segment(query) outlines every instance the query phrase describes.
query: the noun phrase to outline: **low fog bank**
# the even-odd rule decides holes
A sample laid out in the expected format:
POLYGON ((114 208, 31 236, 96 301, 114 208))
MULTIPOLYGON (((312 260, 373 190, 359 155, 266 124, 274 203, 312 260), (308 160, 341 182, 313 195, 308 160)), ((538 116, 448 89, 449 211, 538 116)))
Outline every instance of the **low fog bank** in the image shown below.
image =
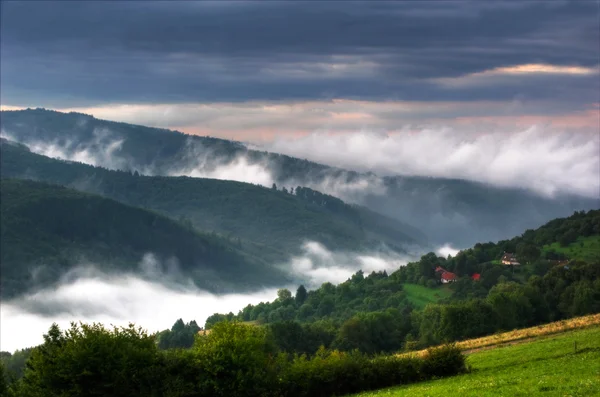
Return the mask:
MULTIPOLYGON (((214 294, 196 287, 192 281, 171 277, 164 267, 157 269, 156 260, 148 253, 140 263, 141 274, 104 272, 94 265, 86 264, 73 269, 62 277, 60 282, 53 287, 39 290, 2 303, 0 314, 0 350, 12 351, 42 343, 44 334, 54 321, 62 327, 67 327, 71 321, 98 322, 108 325, 124 326, 132 322, 152 332, 170 328, 179 317, 187 321, 196 320, 202 327, 207 317, 215 313, 237 312, 249 304, 271 301, 277 297, 277 288, 266 288, 253 292, 214 294)), ((368 274, 374 271, 386 271, 390 274, 407 263, 418 259, 424 251, 399 254, 385 248, 368 252, 334 252, 315 242, 306 242, 302 247, 302 253, 280 266, 292 275, 295 283, 278 286, 294 292, 301 283, 310 289, 317 288, 326 282, 337 284, 345 281, 360 269, 368 274)))
POLYGON ((205 319, 216 312, 236 312, 250 303, 255 304, 277 298, 276 289, 267 289, 252 293, 216 295, 188 286, 177 288, 132 275, 121 275, 116 277, 98 273, 95 277, 84 276, 61 284, 57 288, 44 289, 32 294, 2 303, 0 314, 0 350, 7 351, 33 346, 43 342, 43 335, 54 321, 62 327, 67 327, 71 321, 94 322, 126 326, 130 321, 152 332, 167 329, 179 318, 189 321, 194 319, 202 326, 205 319))
POLYGON ((549 197, 561 192, 579 194, 587 197, 598 198, 600 194, 600 136, 596 133, 572 133, 551 131, 534 125, 530 128, 509 132, 477 133, 446 128, 399 132, 387 135, 364 132, 333 134, 318 132, 297 139, 281 136, 266 146, 268 150, 347 169, 378 172, 382 175, 397 175, 454 178, 486 183, 496 186, 528 189, 549 197))
POLYGON ((99 167, 116 170, 123 169, 129 169, 132 161, 122 152, 123 145, 126 139, 117 135, 106 129, 94 129, 92 136, 88 140, 83 142, 68 138, 49 140, 50 141, 35 139, 21 139, 17 136, 5 130, 0 131, 0 136, 6 139, 27 145, 32 152, 53 158, 70 161, 79 162, 99 167))
POLYGON ((414 251, 403 255, 383 247, 378 250, 358 253, 348 252, 337 252, 331 251, 318 242, 310 241, 302 245, 302 254, 293 257, 284 268, 292 273, 298 281, 308 287, 315 288, 326 282, 337 284, 345 281, 360 270, 366 273, 385 271, 389 274, 410 262, 416 260, 425 251, 414 251))

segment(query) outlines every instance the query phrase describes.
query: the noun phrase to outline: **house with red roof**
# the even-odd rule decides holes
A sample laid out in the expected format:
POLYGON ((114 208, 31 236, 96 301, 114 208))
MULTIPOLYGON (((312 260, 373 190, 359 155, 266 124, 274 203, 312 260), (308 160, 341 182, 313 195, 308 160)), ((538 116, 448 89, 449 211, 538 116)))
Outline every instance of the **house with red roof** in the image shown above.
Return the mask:
POLYGON ((478 273, 474 273, 471 277, 473 281, 479 281, 481 277, 482 276, 478 273))
POLYGON ((440 280, 444 284, 453 282, 457 280, 459 278, 454 273, 447 271, 445 271, 441 273, 440 280))
POLYGON ((440 278, 440 282, 445 284, 448 283, 456 281, 459 278, 453 273, 448 271, 440 266, 437 266, 435 270, 436 276, 437 274, 440 278))

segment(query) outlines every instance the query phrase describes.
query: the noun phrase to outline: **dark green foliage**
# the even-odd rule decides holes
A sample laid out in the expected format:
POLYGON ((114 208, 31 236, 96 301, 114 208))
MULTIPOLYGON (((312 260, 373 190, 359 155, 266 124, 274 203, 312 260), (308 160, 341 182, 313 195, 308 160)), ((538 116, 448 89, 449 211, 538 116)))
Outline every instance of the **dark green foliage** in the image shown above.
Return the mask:
POLYGON ((161 374, 159 375, 161 380, 161 387, 156 394, 158 396, 171 397, 201 397, 198 391, 199 384, 204 380, 204 375, 197 366, 194 352, 191 350, 167 350, 161 352, 161 374))
POLYGON ((287 260, 290 253, 299 252, 301 242, 307 240, 317 241, 332 249, 350 249, 373 248, 383 242, 400 251, 399 245, 408 242, 413 243, 421 236, 411 237, 414 229, 405 227, 402 223, 371 212, 361 207, 349 206, 338 199, 309 189, 304 190, 320 197, 319 201, 258 186, 239 182, 187 177, 135 176, 128 172, 108 170, 83 164, 58 160, 35 154, 5 141, 1 146, 2 151, 0 172, 3 177, 35 179, 109 197, 128 204, 154 210, 176 219, 181 219, 201 230, 214 230, 239 245, 243 243, 245 250, 264 259, 273 260, 287 260))
POLYGON ((378 389, 395 385, 406 384, 437 377, 458 374, 466 370, 464 357, 456 347, 446 347, 434 351, 423 359, 415 358, 403 358, 391 356, 378 356, 373 358, 362 354, 356 351, 348 352, 332 351, 321 349, 311 358, 304 356, 295 356, 283 374, 282 389, 280 393, 282 396, 299 397, 344 395, 366 390, 378 389))
POLYGON ((50 283, 83 260, 94 261, 108 271, 139 271, 139 262, 146 253, 153 253, 160 262, 172 261, 176 258, 178 271, 192 278, 202 287, 214 290, 223 290, 232 285, 244 288, 285 280, 284 276, 274 268, 266 271, 267 265, 246 256, 228 242, 218 237, 199 233, 159 214, 122 204, 115 201, 57 186, 32 181, 1 179, 0 183, 1 247, 2 296, 12 296, 34 285, 30 275, 36 269, 36 286, 50 283), (215 284, 208 274, 213 271, 232 284, 215 284))
POLYGON ((199 394, 205 396, 225 397, 236 396, 265 396, 277 384, 276 349, 266 328, 249 326, 233 322, 222 322, 215 325, 209 334, 203 337, 199 337, 194 348, 195 358, 198 370, 204 375, 199 387, 199 394))
POLYGON ((109 396, 155 396, 160 389, 161 383, 159 367, 160 359, 154 339, 132 325, 126 328, 116 328, 109 330, 98 324, 89 325, 85 324, 77 325, 73 323, 70 329, 62 332, 55 323, 44 337, 44 343, 33 351, 20 384, 22 394, 33 397, 42 396, 47 397, 58 396, 62 397, 109 396))
POLYGON ((8 396, 9 384, 9 376, 5 368, 5 367, 4 363, 0 361, 0 397, 3 397, 8 396))
POLYGON ((331 322, 323 321, 302 324, 298 322, 288 320, 275 322, 268 325, 275 344, 281 350, 290 353, 312 355, 322 346, 327 348, 331 346, 335 337, 336 329, 331 322))
POLYGON ((421 371, 425 377, 442 377, 467 371, 465 358, 460 349, 454 345, 449 344, 438 347, 428 349, 422 362, 421 371))
POLYGON ((184 323, 182 319, 178 319, 170 330, 161 331, 158 336, 158 347, 162 349, 182 349, 191 348, 194 342, 196 336, 201 329, 194 320, 186 324, 184 323))
MULTIPOLYGON (((402 290, 402 285, 392 278, 388 276, 386 272, 374 272, 366 277, 360 271, 350 279, 336 286, 330 283, 325 283, 318 290, 307 293, 305 299, 298 299, 298 291, 295 299, 291 299, 291 293, 287 290, 276 300, 270 303, 262 303, 254 306, 250 305, 236 316, 237 320, 250 321, 258 321, 262 323, 270 323, 285 320, 297 320, 303 322, 315 321, 323 319, 346 320, 358 313, 384 310, 390 308, 405 310, 411 306, 402 290)), ((219 317, 215 316, 210 318, 206 325, 213 324, 219 317)), ((300 297, 304 296, 300 287, 300 297)))
MULTIPOLYGON (((100 325, 72 325, 68 331, 62 331, 54 324, 44 338, 44 344, 34 349, 23 378, 11 386, 16 396, 39 397, 97 396, 226 397, 282 397, 335 396, 456 374, 465 371, 464 358, 457 349, 448 348, 436 350, 425 358, 388 356, 369 357, 356 351, 343 352, 321 348, 311 357, 277 352, 269 329, 233 322, 223 322, 216 325, 209 334, 197 337, 193 349, 159 351, 156 346, 154 339, 133 326, 108 330, 100 325)), ((6 385, 0 382, 1 391, 6 391, 6 385)))
POLYGON ((499 331, 518 328, 600 311, 600 264, 572 261, 566 266, 560 266, 553 262, 532 259, 540 253, 534 242, 543 236, 545 244, 563 231, 573 229, 595 231, 600 211, 590 211, 586 213, 576 213, 570 218, 555 220, 535 231, 531 230, 517 238, 497 243, 478 244, 472 249, 463 251, 453 258, 441 258, 432 253, 422 256, 421 260, 402 267, 388 276, 385 272, 373 273, 366 277, 361 270, 348 280, 336 286, 326 282, 319 288, 306 294, 306 299, 292 299, 288 290, 282 291, 279 298, 272 302, 249 305, 237 314, 215 315, 210 318, 210 325, 225 318, 266 323, 272 329, 277 345, 286 352, 313 354, 320 345, 346 351, 357 349, 366 354, 397 351, 403 348, 424 347, 486 335, 499 331), (430 276, 438 265, 448 269, 474 269, 481 273, 478 282, 465 275, 449 286, 454 292, 451 298, 441 300, 418 311, 411 305, 403 288, 403 283, 423 279, 435 290, 439 282, 430 276), (489 262, 506 250, 517 248, 535 262, 515 268, 489 262), (327 318, 328 324, 318 336, 311 333, 309 327, 327 318))
POLYGON ((516 254, 519 259, 525 263, 530 263, 536 261, 540 256, 541 252, 539 248, 533 244, 524 242, 517 245, 516 254))
POLYGON ((414 334, 419 336, 419 346, 435 345, 447 341, 461 340, 490 334, 499 331, 505 331, 549 322, 576 316, 600 312, 600 265, 573 262, 566 266, 554 266, 544 277, 533 276, 524 284, 513 282, 502 282, 493 287, 485 299, 474 299, 443 304, 430 305, 420 312, 413 312, 414 334))
POLYGON ((408 316, 404 317, 398 310, 390 309, 385 312, 360 313, 345 321, 338 330, 336 338, 333 344, 334 347, 344 351, 358 350, 364 353, 371 354, 386 352, 397 351, 401 349, 405 337, 411 329, 409 321, 402 320, 408 320, 408 316))
POLYGON ((401 268, 393 275, 400 281, 425 285, 431 279, 437 280, 434 271, 436 267, 440 266, 455 273, 460 277, 468 277, 476 272, 481 273, 481 282, 487 290, 497 283, 498 278, 503 275, 510 280, 514 278, 512 270, 508 267, 495 266, 494 261, 498 262, 505 252, 516 253, 518 260, 525 264, 531 264, 540 268, 538 261, 564 259, 564 255, 552 252, 545 252, 545 259, 541 259, 541 247, 563 240, 570 243, 576 240, 578 236, 586 237, 600 234, 600 210, 574 212, 573 216, 553 220, 535 230, 528 230, 521 235, 509 240, 503 240, 496 243, 477 243, 473 248, 461 251, 455 257, 449 258, 438 257, 433 253, 426 254, 418 261, 401 268))
POLYGON ((31 348, 27 348, 25 349, 18 350, 12 353, 8 352, 0 352, 0 362, 3 364, 5 373, 8 379, 18 379, 22 377, 26 362, 29 358, 33 349, 31 348))
POLYGON ((303 286, 305 285, 300 285, 297 290, 296 292, 295 299, 296 305, 301 306, 306 300, 308 296, 307 289, 303 286))

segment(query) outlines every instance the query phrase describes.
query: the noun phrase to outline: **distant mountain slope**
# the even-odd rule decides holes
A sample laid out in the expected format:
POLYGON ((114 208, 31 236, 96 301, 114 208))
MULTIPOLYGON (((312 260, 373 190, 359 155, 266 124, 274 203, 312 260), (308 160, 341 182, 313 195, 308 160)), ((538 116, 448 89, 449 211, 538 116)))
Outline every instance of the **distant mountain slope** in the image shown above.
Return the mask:
POLYGON ((256 288, 286 281, 283 273, 243 253, 221 238, 201 234, 177 222, 156 213, 122 204, 116 201, 57 186, 32 181, 0 179, 1 244, 0 261, 2 277, 2 297, 9 297, 56 280, 75 266, 93 263, 105 271, 127 271, 141 273, 140 263, 145 254, 152 254, 175 279, 192 278, 199 287, 215 291, 256 288))
POLYGON ((264 185, 275 182, 280 186, 306 186, 341 198, 348 202, 358 203, 387 216, 415 226, 424 232, 434 244, 451 243, 456 246, 465 247, 480 241, 492 241, 510 237, 525 229, 536 227, 553 218, 566 216, 577 210, 586 210, 600 207, 600 198, 589 198, 566 194, 555 197, 543 197, 523 189, 500 188, 486 184, 453 179, 400 176, 380 176, 340 169, 288 156, 249 149, 237 142, 207 137, 192 136, 168 130, 107 121, 77 113, 63 113, 41 109, 2 112, 0 119, 3 133, 19 142, 31 144, 48 155, 63 157, 114 169, 137 170, 145 174, 168 175, 214 176, 223 179, 257 180, 264 185), (233 167, 237 173, 230 172, 233 167))
POLYGON ((4 140, 1 146, 1 172, 2 177, 33 179, 68 186, 80 190, 100 194, 133 205, 158 211, 173 218, 191 222, 199 230, 212 231, 230 237, 232 242, 243 245, 245 250, 270 261, 283 261, 298 250, 305 240, 317 241, 334 250, 357 250, 377 247, 382 243, 401 251, 403 244, 421 244, 423 236, 418 231, 399 222, 359 207, 351 206, 336 198, 305 188, 298 189, 298 195, 244 183, 209 179, 182 177, 142 176, 128 172, 108 170, 79 163, 61 161, 32 153, 22 146, 15 145, 4 140))

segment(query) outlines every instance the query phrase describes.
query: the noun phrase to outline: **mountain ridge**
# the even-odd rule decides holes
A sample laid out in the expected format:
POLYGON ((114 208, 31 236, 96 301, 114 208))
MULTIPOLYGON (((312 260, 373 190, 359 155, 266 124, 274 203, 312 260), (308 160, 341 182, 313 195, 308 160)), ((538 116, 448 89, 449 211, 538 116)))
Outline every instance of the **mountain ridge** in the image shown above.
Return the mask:
POLYGON ((234 240, 240 239, 245 248, 270 260, 283 261, 289 259, 291 253, 297 252, 303 241, 310 240, 320 242, 330 249, 358 250, 362 248, 372 248, 382 242, 399 251, 403 251, 402 244, 420 244, 422 236, 411 236, 415 229, 366 209, 349 205, 338 199, 307 188, 300 188, 301 195, 240 182, 201 178, 153 176, 146 176, 124 171, 115 171, 80 163, 63 161, 36 154, 18 145, 3 143, 0 147, 2 153, 0 175, 4 177, 39 180, 102 195, 130 205, 154 210, 175 219, 187 221, 200 230, 217 232, 222 235, 229 235, 234 240), (384 228, 377 225, 387 221, 384 228))
POLYGON ((291 280, 284 272, 250 256, 228 241, 215 235, 204 234, 158 213, 135 207, 107 198, 41 182, 2 178, 0 182, 1 201, 0 206, 2 218, 1 235, 2 297, 10 297, 56 282, 69 271, 86 263, 92 263, 101 271, 116 273, 143 273, 140 263, 147 254, 152 254, 152 266, 167 267, 165 276, 180 276, 184 279, 191 278, 199 288, 220 292, 236 289, 255 289, 291 280))
POLYGON ((482 240, 489 241, 509 238, 522 230, 538 226, 551 219, 568 215, 577 210, 589 210, 600 206, 600 198, 590 198, 569 194, 560 194, 555 197, 545 197, 521 188, 502 188, 474 181, 417 176, 383 176, 346 170, 280 154, 253 150, 238 142, 216 138, 187 135, 178 131, 107 121, 78 113, 64 113, 42 109, 31 109, 19 111, 1 112, 0 117, 3 133, 22 143, 37 143, 37 149, 48 151, 48 144, 64 158, 83 158, 86 162, 111 168, 137 171, 143 174, 164 175, 212 176, 221 179, 233 179, 257 182, 268 187, 273 183, 287 187, 306 186, 363 206, 422 230, 431 242, 441 245, 448 243, 460 247, 470 246, 482 240))

